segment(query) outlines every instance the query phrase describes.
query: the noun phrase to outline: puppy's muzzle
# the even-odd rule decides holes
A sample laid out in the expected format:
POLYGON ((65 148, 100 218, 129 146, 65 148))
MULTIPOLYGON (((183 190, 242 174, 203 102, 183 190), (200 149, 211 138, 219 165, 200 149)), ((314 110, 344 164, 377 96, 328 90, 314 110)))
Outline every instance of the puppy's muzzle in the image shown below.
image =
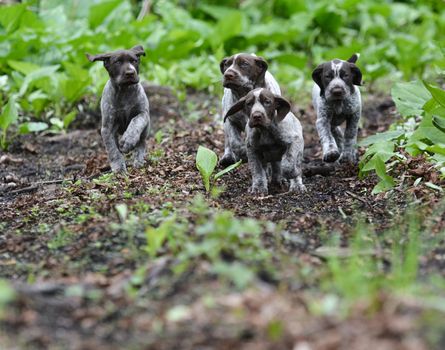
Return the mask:
POLYGON ((339 87, 333 87, 331 91, 331 95, 335 98, 342 98, 344 96, 345 92, 343 88, 339 87))
POLYGON ((238 82, 239 78, 237 73, 231 70, 229 70, 225 72, 223 76, 223 86, 226 87, 227 87, 232 84, 236 84, 238 82))
POLYGON ((249 123, 251 127, 254 127, 259 126, 263 124, 264 117, 262 113, 258 112, 255 112, 251 115, 250 119, 250 123, 249 123))

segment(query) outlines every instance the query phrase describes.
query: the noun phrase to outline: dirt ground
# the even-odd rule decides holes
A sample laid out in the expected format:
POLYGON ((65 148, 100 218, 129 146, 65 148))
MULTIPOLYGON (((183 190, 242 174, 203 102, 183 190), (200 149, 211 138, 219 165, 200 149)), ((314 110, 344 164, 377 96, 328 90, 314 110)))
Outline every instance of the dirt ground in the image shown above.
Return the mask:
MULTIPOLYGON (((186 209, 195 196, 205 192, 195 165, 195 157, 198 145, 203 145, 222 155, 223 135, 221 125, 213 119, 219 103, 217 98, 189 91, 188 103, 179 102, 166 90, 153 88, 150 102, 155 129, 163 131, 149 140, 147 166, 140 170, 130 169, 128 176, 108 177, 109 167, 98 129, 98 112, 85 111, 66 134, 26 135, 15 141, 8 152, 2 154, 0 168, 0 277, 10 280, 17 292, 17 299, 2 312, 0 335, 1 349, 367 349, 429 349, 420 320, 424 315, 416 300, 379 295, 379 306, 371 314, 369 304, 357 305, 348 317, 313 314, 308 300, 319 295, 307 276, 304 284, 290 278, 279 281, 258 275, 254 286, 242 291, 222 283, 209 272, 208 263, 203 259, 178 276, 171 273, 172 255, 151 261, 147 256, 133 255, 144 243, 143 237, 131 237, 121 229, 114 228, 119 221, 116 204, 123 203, 142 212, 157 213, 176 208, 194 225, 194 216, 186 209), (147 272, 135 293, 128 292, 127 285, 141 267, 147 272)), ((327 170, 320 160, 321 152, 314 126, 315 116, 310 106, 299 111, 305 134, 305 182, 308 192, 294 195, 277 189, 264 198, 249 195, 250 175, 246 164, 221 179, 217 184, 224 190, 218 198, 206 197, 211 210, 229 210, 239 217, 249 217, 273 222, 283 226, 278 255, 292 257, 297 264, 286 267, 285 261, 276 262, 293 275, 309 267, 315 272, 325 260, 313 252, 323 244, 320 232, 339 232, 346 239, 359 221, 370 223, 379 231, 400 224, 404 213, 413 206, 435 220, 431 227, 438 232, 444 228, 443 203, 438 193, 424 186, 411 187, 401 186, 387 194, 370 195, 377 179, 374 175, 359 180, 357 167, 341 166, 327 170)), ((373 94, 366 99, 360 138, 386 129, 396 117, 390 98, 373 94)), ((412 184, 420 171, 425 178, 437 182, 437 175, 422 159, 411 158, 397 171, 404 176, 404 185, 412 184)), ((434 271, 444 275, 445 242, 421 260, 423 273, 434 271)), ((445 335, 440 327, 438 343, 445 347, 445 335)), ((262 239, 273 247, 273 238, 266 233, 262 239)))

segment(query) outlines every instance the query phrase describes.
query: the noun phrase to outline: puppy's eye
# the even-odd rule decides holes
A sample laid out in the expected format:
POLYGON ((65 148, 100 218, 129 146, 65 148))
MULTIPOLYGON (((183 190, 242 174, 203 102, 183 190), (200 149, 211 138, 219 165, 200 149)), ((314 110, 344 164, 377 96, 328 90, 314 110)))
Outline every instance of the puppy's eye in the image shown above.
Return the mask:
POLYGON ((251 100, 247 101, 246 102, 246 106, 250 107, 251 106, 253 105, 253 101, 251 100))
POLYGON ((240 62, 240 67, 244 68, 248 68, 249 66, 249 64, 248 63, 243 61, 244 62, 240 62))
POLYGON ((269 100, 266 100, 263 102, 264 106, 268 106, 267 107, 271 105, 273 103, 269 100))

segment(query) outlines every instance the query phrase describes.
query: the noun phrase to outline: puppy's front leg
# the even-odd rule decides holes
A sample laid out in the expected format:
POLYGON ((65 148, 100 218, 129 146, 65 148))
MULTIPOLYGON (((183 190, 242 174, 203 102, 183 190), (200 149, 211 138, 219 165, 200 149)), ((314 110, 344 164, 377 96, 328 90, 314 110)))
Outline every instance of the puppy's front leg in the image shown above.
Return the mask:
POLYGON ((316 122, 316 126, 322 147, 323 153, 323 161, 328 162, 334 162, 339 158, 340 154, 337 145, 333 136, 331 132, 331 123, 326 112, 323 110, 318 110, 318 117, 316 122))
POLYGON ((249 166, 252 176, 252 185, 249 192, 255 194, 267 194, 268 192, 267 181, 267 177, 264 164, 250 147, 247 147, 247 153, 249 166))
POLYGON ((142 112, 136 116, 132 119, 122 137, 119 145, 122 152, 126 153, 134 149, 141 139, 141 136, 144 131, 149 125, 149 116, 148 112, 142 112))
POLYGON ((357 138, 358 126, 360 116, 360 112, 354 114, 351 118, 347 119, 347 122, 344 135, 344 149, 340 159, 341 162, 345 162, 353 164, 357 162, 357 151, 355 148, 357 138))
POLYGON ((149 131, 149 126, 147 126, 142 133, 139 141, 135 148, 135 150, 133 162, 133 166, 136 168, 140 168, 143 166, 146 152, 146 141, 149 131))
POLYGON ((102 126, 101 131, 101 135, 106 148, 111 168, 113 172, 126 172, 125 160, 123 156, 119 150, 117 146, 116 138, 117 128, 111 123, 102 126))
POLYGON ((225 147, 224 154, 220 161, 220 166, 225 167, 235 163, 240 159, 246 160, 246 155, 245 144, 241 132, 242 132, 237 125, 231 122, 228 118, 224 123, 225 147))

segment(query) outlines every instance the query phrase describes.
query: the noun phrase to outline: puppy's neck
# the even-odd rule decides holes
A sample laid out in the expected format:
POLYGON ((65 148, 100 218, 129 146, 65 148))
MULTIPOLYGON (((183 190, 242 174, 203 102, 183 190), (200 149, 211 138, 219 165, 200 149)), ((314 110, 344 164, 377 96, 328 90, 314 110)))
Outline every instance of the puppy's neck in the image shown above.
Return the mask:
POLYGON ((263 78, 253 83, 252 87, 253 88, 240 86, 235 89, 233 88, 231 89, 232 93, 236 99, 237 100, 245 96, 252 90, 259 88, 266 88, 265 79, 263 78))
POLYGON ((117 95, 125 94, 130 94, 137 91, 139 83, 127 85, 118 84, 112 80, 110 78, 110 82, 112 87, 114 91, 117 95))
POLYGON ((282 135, 283 133, 278 124, 274 121, 266 127, 260 127, 254 128, 254 134, 258 135, 257 136, 257 137, 266 136, 271 139, 273 140, 277 143, 281 143, 283 138, 282 135))

